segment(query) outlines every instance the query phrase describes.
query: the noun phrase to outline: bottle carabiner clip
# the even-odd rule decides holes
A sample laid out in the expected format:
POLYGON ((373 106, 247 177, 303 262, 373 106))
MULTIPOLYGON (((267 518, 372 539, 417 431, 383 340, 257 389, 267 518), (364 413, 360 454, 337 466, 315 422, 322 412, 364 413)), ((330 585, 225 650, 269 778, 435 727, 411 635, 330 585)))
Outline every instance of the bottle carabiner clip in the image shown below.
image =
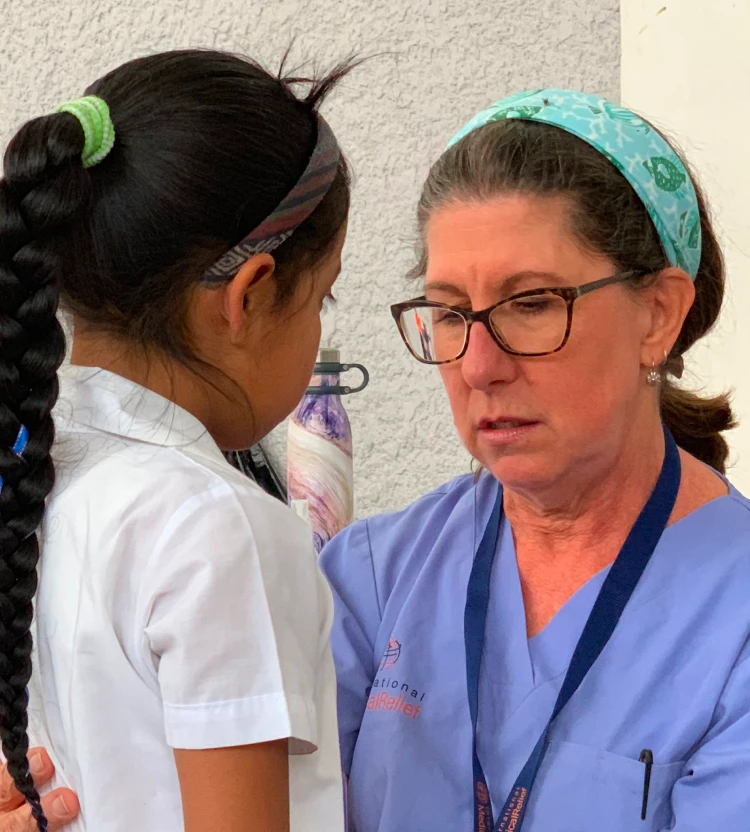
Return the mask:
POLYGON ((363 378, 361 384, 357 387, 353 388, 345 385, 329 386, 311 386, 307 388, 306 395, 347 395, 360 392, 368 386, 369 382, 369 373, 363 365, 354 363, 341 364, 337 363, 316 363, 314 371, 314 375, 321 375, 332 374, 339 375, 354 369, 358 369, 361 373, 363 378))

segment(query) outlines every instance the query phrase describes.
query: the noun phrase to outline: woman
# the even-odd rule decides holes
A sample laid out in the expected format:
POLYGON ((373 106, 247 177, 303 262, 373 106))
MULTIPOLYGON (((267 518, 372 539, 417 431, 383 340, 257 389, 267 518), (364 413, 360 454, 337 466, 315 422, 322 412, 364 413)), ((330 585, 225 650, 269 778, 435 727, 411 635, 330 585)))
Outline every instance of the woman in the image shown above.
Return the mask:
POLYGON ((85 96, 23 126, 6 151, 0 192, 0 737, 10 773, 42 832, 48 826, 33 778, 26 726, 37 743, 48 743, 64 784, 74 786, 81 798, 80 830, 137 830, 141 832, 337 832, 345 824, 335 709, 335 679, 329 641, 333 602, 315 560, 308 527, 227 463, 221 451, 253 444, 292 411, 310 380, 320 337, 320 315, 338 276, 349 205, 348 167, 318 107, 347 67, 316 81, 300 96, 302 79, 273 76, 252 62, 217 52, 187 50, 146 57, 123 65, 92 85, 85 96), (56 312, 60 299, 73 314, 72 362, 57 374, 66 349, 56 312), (31 680, 33 600, 36 649, 31 680), (44 514, 40 555, 36 532, 44 514), (53 425, 59 375, 62 390, 53 425))
POLYGON ((483 471, 453 481, 399 513, 354 524, 329 545, 321 560, 335 596, 334 656, 338 674, 339 724, 353 826, 359 832, 402 830, 512 830, 525 832, 746 829, 750 809, 750 504, 721 477, 728 451, 720 432, 733 424, 726 396, 708 400, 676 388, 669 376, 681 374, 683 354, 716 323, 724 292, 724 266, 706 207, 682 163, 658 132, 629 112, 590 96, 550 89, 502 101, 470 122, 430 171, 420 203, 424 297, 392 308, 402 335, 417 360, 439 366, 460 436, 483 471))
POLYGON ((355 524, 330 544, 322 558, 337 603, 333 644, 339 682, 339 726, 353 822, 356 831, 504 829, 528 832, 743 829, 750 814, 750 576, 748 503, 721 476, 728 450, 720 434, 733 423, 726 398, 701 399, 674 386, 686 350, 709 330, 719 315, 723 294, 723 263, 703 199, 665 139, 633 114, 598 99, 562 91, 546 91, 502 101, 472 121, 432 169, 420 204, 426 298, 393 307, 400 331, 417 360, 439 365, 461 438, 484 469, 477 477, 459 478, 399 513, 355 524))
MULTIPOLYGON (((38 828, 29 806, 18 792, 8 771, 4 765, 0 771, 0 832, 34 832, 38 828)), ((77 797, 69 788, 58 788, 46 794, 41 801, 43 810, 48 822, 48 832, 55 832, 69 825, 79 813, 79 803, 77 797)), ((55 768, 47 752, 39 747, 29 751, 30 768, 36 787, 41 788, 49 783, 54 778, 55 768)))

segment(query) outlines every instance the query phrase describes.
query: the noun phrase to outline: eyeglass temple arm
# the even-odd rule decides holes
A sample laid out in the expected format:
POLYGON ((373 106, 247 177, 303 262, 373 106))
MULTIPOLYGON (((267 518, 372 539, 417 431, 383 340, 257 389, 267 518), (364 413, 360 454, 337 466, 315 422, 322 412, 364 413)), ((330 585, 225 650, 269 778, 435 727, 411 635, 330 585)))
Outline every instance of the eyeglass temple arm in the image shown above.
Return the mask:
POLYGON ((615 284, 625 282, 639 273, 632 271, 628 271, 592 282, 576 288, 576 297, 581 297, 606 286, 615 284))

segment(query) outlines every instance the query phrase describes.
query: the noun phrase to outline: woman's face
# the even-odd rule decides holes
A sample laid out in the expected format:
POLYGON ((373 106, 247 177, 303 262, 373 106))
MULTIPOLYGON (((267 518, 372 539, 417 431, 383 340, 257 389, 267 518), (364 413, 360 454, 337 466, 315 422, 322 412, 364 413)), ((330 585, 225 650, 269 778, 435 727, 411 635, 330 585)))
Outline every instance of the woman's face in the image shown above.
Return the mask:
MULTIPOLYGON (((667 345, 654 336, 659 310, 639 293, 617 283, 575 300, 570 340, 560 352, 537 358, 518 357, 502 352, 482 324, 472 325, 467 352, 460 361, 440 367, 459 434, 469 451, 508 488, 523 491, 551 488, 563 477, 585 477, 593 465, 605 470, 613 464, 630 431, 657 416, 655 389, 645 384, 645 371, 653 362, 660 363, 667 345)), ((510 295, 529 289, 580 285, 616 274, 617 268, 607 258, 585 251, 569 228, 566 198, 509 194, 484 202, 461 202, 444 205, 431 216, 426 231, 428 258, 426 298, 479 311, 510 295)))

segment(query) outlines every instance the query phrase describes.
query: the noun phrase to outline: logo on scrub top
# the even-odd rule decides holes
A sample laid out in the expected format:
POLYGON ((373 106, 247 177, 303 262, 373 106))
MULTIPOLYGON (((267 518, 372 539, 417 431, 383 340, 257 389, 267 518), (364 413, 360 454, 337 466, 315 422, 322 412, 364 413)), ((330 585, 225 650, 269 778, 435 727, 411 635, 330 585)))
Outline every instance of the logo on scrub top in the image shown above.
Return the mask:
POLYGON ((386 670, 394 666, 397 662, 401 653, 401 645, 395 638, 391 638, 384 652, 382 661, 379 670, 381 671, 386 670))
MULTIPOLYGON (((395 678, 388 672, 400 659, 403 645, 396 639, 391 637, 383 654, 378 673, 370 686, 366 690, 367 700, 367 711, 372 711, 398 713, 415 721, 419 717, 424 705, 426 694, 423 690, 412 687, 405 677, 395 678)), ((402 667, 402 671, 408 674, 409 670, 402 667)))

